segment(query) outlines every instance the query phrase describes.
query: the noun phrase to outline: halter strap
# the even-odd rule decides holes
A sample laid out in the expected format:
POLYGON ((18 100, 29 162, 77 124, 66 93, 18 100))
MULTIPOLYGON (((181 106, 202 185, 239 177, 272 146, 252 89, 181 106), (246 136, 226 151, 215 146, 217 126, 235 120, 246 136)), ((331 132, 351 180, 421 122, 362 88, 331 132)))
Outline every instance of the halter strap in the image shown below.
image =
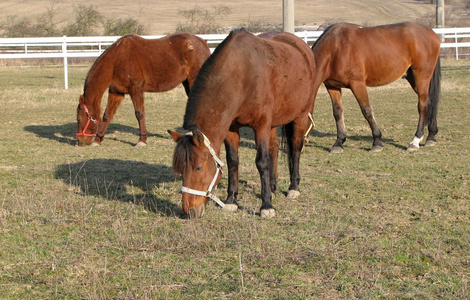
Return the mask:
POLYGON ((315 126, 315 125, 312 114, 310 113, 308 113, 308 117, 310 121, 311 124, 310 125, 304 136, 304 139, 307 139, 311 131, 315 126))
POLYGON ((90 114, 88 109, 85 104, 82 104, 82 105, 84 108, 87 118, 88 119, 86 124, 82 132, 79 132, 75 134, 78 136, 90 136, 92 137, 96 135, 96 133, 94 134, 85 133, 90 123, 90 121, 96 124, 97 123, 96 119, 93 118, 90 114))
MULTIPOLYGON (((212 190, 214 187, 219 174, 222 173, 222 169, 224 164, 220 158, 216 155, 215 151, 212 147, 209 139, 201 132, 200 132, 204 138, 204 144, 208 149, 212 156, 216 165, 216 172, 211 182, 211 183, 206 191, 195 190, 187 187, 181 186, 181 192, 190 194, 198 196, 202 196, 207 197, 217 203, 219 206, 224 207, 225 205, 216 195, 212 194, 212 190)), ((193 132, 189 132, 185 134, 193 137, 193 132)))
MULTIPOLYGON (((209 140, 205 134, 200 131, 199 131, 203 137, 204 139, 204 143, 205 145, 208 149, 216 163, 217 164, 221 167, 225 166, 221 159, 217 156, 214 149, 212 148, 210 140, 209 140)), ((189 132, 184 135, 193 136, 193 132, 189 132)))

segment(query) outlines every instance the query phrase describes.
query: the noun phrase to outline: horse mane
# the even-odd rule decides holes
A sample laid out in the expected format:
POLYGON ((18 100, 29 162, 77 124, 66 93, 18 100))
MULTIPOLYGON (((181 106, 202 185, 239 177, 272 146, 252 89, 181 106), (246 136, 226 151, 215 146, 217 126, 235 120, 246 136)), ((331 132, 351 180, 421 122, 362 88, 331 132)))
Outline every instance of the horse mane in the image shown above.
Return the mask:
POLYGON ((192 136, 186 135, 182 135, 179 139, 174 150, 173 160, 172 167, 175 172, 179 174, 184 174, 188 168, 192 166, 196 158, 196 154, 194 150, 194 145, 192 136))
POLYGON ((121 37, 120 39, 107 48, 105 50, 95 61, 89 70, 85 79, 85 82, 83 90, 83 94, 85 95, 87 88, 89 84, 89 79, 92 74, 95 74, 95 72, 100 72, 96 70, 102 66, 102 62, 107 56, 108 52, 111 52, 116 46, 120 44, 121 40, 125 37, 121 37))
POLYGON ((246 32, 245 28, 239 28, 231 31, 229 35, 219 44, 215 50, 208 58, 201 67, 190 91, 185 112, 183 125, 183 129, 188 130, 198 130, 199 126, 194 123, 195 115, 199 100, 200 96, 204 89, 209 76, 220 55, 223 51, 226 45, 230 43, 234 36, 242 32, 246 32))
POLYGON ((328 32, 330 29, 336 25, 338 24, 336 23, 334 24, 332 24, 327 27, 320 36, 315 42, 313 46, 312 45, 312 50, 316 49, 315 48, 322 39, 328 32))

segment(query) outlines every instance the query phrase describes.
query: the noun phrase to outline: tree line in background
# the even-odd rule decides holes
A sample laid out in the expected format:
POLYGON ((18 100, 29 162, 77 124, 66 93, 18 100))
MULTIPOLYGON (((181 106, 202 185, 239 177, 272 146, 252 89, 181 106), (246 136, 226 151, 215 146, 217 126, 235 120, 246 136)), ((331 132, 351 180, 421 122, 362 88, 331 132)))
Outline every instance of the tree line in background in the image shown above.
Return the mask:
MULTIPOLYGON (((149 34, 145 25, 141 24, 138 20, 130 17, 122 19, 107 18, 92 6, 80 4, 74 8, 75 19, 64 25, 55 20, 61 9, 54 0, 52 4, 36 21, 27 18, 19 19, 15 16, 7 16, 6 23, 0 23, 0 36, 7 37, 31 37, 72 36, 120 36, 131 33, 142 35, 149 34)), ((206 9, 196 6, 190 9, 178 11, 187 20, 177 25, 174 32, 186 32, 198 34, 223 33, 230 30, 219 25, 217 21, 230 14, 230 8, 224 5, 215 5, 210 9, 206 9)), ((453 9, 446 10, 446 26, 470 26, 470 0, 465 0, 464 5, 457 11, 453 9)), ((263 20, 248 20, 240 24, 239 27, 245 27, 248 31, 255 32, 278 31, 282 30, 282 24, 273 24, 263 20)), ((435 14, 430 14, 415 20, 418 22, 431 27, 435 26, 435 14)), ((323 27, 344 20, 327 20, 323 27)), ((366 26, 376 24, 361 24, 366 26)), ((453 0, 446 0, 447 3, 453 0)))
POLYGON ((69 36, 92 36, 97 35, 116 36, 120 36, 128 33, 145 34, 146 30, 144 25, 140 24, 138 20, 132 18, 118 19, 113 19, 107 18, 92 6, 88 6, 80 4, 74 8, 75 19, 64 26, 60 27, 60 23, 56 19, 60 9, 55 2, 43 14, 34 21, 27 18, 19 19, 15 16, 8 16, 5 24, 0 24, 0 28, 3 37, 45 37, 60 36, 64 35, 69 36))
MULTIPOLYGON (((56 18, 60 11, 60 9, 55 2, 39 17, 35 21, 27 18, 18 19, 17 16, 7 16, 6 22, 0 25, 0 36, 7 37, 45 37, 60 36, 64 35, 69 36, 120 36, 132 33, 142 35, 149 34, 146 26, 141 23, 136 19, 130 17, 122 19, 107 18, 91 5, 88 6, 80 4, 74 8, 75 19, 65 25, 61 25, 56 18)), ((179 23, 175 29, 175 32, 185 32, 203 34, 227 32, 227 29, 220 26, 216 21, 231 13, 230 10, 226 5, 215 5, 210 9, 204 9, 197 6, 191 9, 178 11, 186 19, 185 23, 179 23)), ((263 31, 282 30, 282 24, 273 24, 261 20, 249 21, 240 24, 240 27, 246 27, 248 30, 258 32, 263 31)))

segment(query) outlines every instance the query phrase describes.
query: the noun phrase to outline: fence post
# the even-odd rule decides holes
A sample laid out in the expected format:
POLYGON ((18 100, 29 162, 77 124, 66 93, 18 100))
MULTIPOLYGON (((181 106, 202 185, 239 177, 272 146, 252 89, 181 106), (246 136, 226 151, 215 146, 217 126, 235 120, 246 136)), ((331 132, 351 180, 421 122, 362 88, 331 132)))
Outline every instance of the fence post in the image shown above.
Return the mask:
MULTIPOLYGON (((455 50, 456 52, 456 60, 458 60, 459 55, 458 50, 458 46, 456 46, 455 50)), ((454 42, 457 44, 458 41, 457 36, 457 32, 455 32, 454 35, 454 42)))
POLYGON ((64 79, 65 89, 68 89, 68 65, 67 52, 67 48, 66 37, 65 35, 63 36, 62 49, 64 64, 64 79))

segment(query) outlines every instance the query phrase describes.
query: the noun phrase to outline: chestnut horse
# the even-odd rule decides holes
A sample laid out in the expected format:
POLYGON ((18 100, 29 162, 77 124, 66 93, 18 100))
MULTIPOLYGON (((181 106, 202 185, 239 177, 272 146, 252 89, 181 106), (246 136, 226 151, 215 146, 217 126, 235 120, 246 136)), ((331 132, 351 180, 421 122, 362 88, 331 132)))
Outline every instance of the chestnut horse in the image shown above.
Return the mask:
POLYGON ((140 137, 136 146, 145 146, 147 142, 147 132, 145 123, 144 92, 161 92, 171 90, 182 82, 187 95, 200 68, 209 55, 210 51, 205 41, 194 35, 185 33, 171 35, 157 39, 145 39, 136 35, 127 35, 122 37, 107 49, 96 61, 91 68, 85 81, 83 96, 80 96, 77 110, 78 130, 77 137, 78 145, 100 145, 110 122, 123 99, 125 94, 129 94, 133 102, 140 130, 140 137), (101 120, 101 98, 108 88, 108 101, 106 109, 101 120))
POLYGON ((238 151, 240 136, 239 129, 245 125, 254 129, 256 148, 256 165, 260 175, 262 204, 260 212, 261 217, 273 217, 275 213, 271 200, 276 189, 277 171, 278 140, 276 127, 283 126, 288 152, 290 179, 288 198, 294 198, 299 195, 299 162, 305 134, 310 128, 309 112, 313 110, 316 90, 313 89, 315 66, 313 54, 307 43, 292 34, 280 32, 266 33, 256 36, 242 29, 238 29, 231 32, 204 64, 200 71, 190 92, 185 114, 183 128, 189 132, 185 134, 169 131, 176 143, 173 159, 173 169, 182 176, 182 210, 190 217, 202 217, 208 197, 217 201, 227 210, 237 210, 238 180, 238 151), (228 167, 228 195, 224 204, 212 194, 212 189, 221 179, 221 171, 223 164, 219 157, 222 142, 224 142, 228 167))
POLYGON ((312 47, 316 62, 317 69, 316 88, 324 83, 331 98, 337 130, 337 139, 332 148, 331 153, 342 153, 346 135, 341 98, 341 88, 350 88, 359 104, 363 115, 371 127, 373 138, 373 145, 370 151, 380 151, 384 148, 381 139, 381 132, 376 123, 369 101, 367 87, 386 85, 404 76, 418 95, 418 106, 419 118, 417 130, 413 140, 408 147, 410 151, 419 149, 419 142, 423 139, 425 124, 429 125, 426 146, 431 146, 436 144, 435 136, 438 131, 436 117, 440 91, 440 38, 428 27, 413 23, 403 23, 372 27, 365 27, 344 23, 340 23, 329 26, 312 47))

